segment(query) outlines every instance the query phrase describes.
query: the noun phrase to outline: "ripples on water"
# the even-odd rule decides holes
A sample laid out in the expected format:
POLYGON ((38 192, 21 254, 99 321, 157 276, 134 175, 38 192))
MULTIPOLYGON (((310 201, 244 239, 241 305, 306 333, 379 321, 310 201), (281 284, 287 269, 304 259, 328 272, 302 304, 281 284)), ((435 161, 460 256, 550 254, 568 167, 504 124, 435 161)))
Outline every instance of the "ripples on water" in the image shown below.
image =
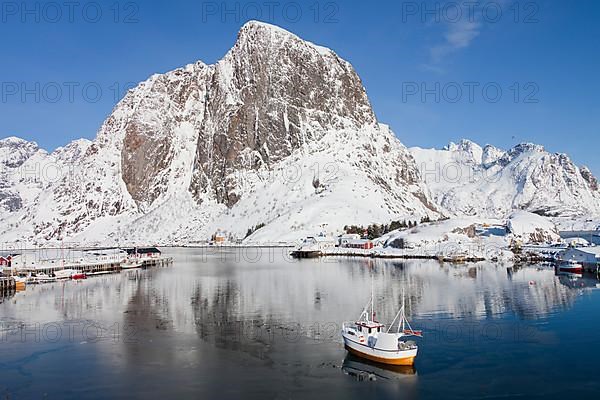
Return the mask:
POLYGON ((331 396, 349 398, 369 396, 412 398, 530 396, 574 393, 584 397, 600 389, 595 375, 597 352, 593 337, 582 333, 598 332, 598 298, 595 275, 573 278, 557 275, 553 267, 500 265, 487 263, 452 265, 435 262, 337 258, 293 262, 282 255, 283 249, 233 250, 167 249, 176 258, 172 267, 130 271, 89 279, 81 283, 69 282, 28 287, 26 291, 4 298, 0 305, 2 325, 0 394, 34 398, 46 394, 58 398, 150 396, 188 397, 201 395, 228 398, 298 398, 331 396), (346 355, 339 337, 340 322, 356 318, 370 297, 371 283, 374 287, 377 319, 391 322, 405 294, 407 309, 414 327, 425 331, 415 369, 399 369, 368 363, 346 355), (590 371, 589 377, 564 370, 565 363, 577 363, 579 371, 590 371))

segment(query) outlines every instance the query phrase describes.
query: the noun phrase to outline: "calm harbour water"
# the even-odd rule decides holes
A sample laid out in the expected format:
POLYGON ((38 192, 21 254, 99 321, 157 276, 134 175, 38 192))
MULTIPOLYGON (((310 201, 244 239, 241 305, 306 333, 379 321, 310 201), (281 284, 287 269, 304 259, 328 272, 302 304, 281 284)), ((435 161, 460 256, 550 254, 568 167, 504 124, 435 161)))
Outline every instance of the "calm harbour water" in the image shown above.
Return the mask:
POLYGON ((0 398, 223 398, 342 398, 346 399, 373 398, 595 398, 600 389, 598 338, 600 302, 599 282, 592 273, 576 279, 557 275, 551 266, 514 266, 487 263, 452 265, 429 261, 408 261, 344 258, 293 261, 283 256, 285 249, 164 249, 175 258, 171 267, 138 270, 91 278, 81 283, 69 282, 30 286, 27 291, 0 298, 0 398), (389 369, 347 356, 339 336, 340 322, 356 319, 369 298, 373 281, 378 320, 391 322, 406 292, 407 311, 414 329, 424 329, 415 368, 389 369))

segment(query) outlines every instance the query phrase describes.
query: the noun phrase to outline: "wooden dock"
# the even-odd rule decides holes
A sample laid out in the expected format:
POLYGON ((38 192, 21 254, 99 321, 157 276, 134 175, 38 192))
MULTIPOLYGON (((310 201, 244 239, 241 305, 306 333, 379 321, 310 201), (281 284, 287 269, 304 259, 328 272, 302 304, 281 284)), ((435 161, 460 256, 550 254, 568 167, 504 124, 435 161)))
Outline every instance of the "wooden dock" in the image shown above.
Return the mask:
MULTIPOLYGON (((122 269, 122 260, 111 259, 113 260, 104 260, 96 262, 74 262, 40 263, 31 268, 25 268, 20 270, 21 272, 42 273, 49 275, 53 275, 57 271, 68 269, 74 270, 79 273, 83 273, 89 276, 113 273, 119 273, 122 269)), ((150 257, 140 259, 141 264, 140 268, 155 267, 161 267, 170 265, 173 261, 173 257, 150 257)))
POLYGON ((142 260, 142 268, 147 267, 162 267, 170 265, 173 261, 173 257, 159 257, 157 258, 150 258, 142 260))
POLYGON ((13 291, 17 290, 16 289, 16 282, 14 278, 10 277, 8 277, 0 276, 0 293, 5 293, 13 291))

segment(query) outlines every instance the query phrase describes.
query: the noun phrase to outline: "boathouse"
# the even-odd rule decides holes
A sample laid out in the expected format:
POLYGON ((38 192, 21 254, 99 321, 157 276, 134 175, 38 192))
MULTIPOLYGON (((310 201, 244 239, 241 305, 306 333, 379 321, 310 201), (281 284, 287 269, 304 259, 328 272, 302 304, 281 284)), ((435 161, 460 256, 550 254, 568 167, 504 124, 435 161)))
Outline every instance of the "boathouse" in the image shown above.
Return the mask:
POLYGON ((600 246, 593 246, 589 247, 573 248, 568 248, 560 252, 558 255, 559 260, 564 261, 574 261, 588 267, 596 267, 600 261, 600 246))
POLYGON ((136 247, 132 248, 128 248, 124 249, 127 253, 128 257, 129 256, 148 258, 156 258, 160 257, 162 253, 158 248, 154 247, 149 247, 139 248, 136 247))

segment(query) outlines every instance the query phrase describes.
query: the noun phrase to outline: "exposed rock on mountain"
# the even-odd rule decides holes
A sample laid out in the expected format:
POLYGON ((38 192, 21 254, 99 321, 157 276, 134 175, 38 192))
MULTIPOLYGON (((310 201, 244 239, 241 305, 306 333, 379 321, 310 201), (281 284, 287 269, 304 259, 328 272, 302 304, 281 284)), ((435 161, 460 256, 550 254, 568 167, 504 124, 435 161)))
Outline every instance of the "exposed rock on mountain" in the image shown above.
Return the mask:
MULTIPOLYGON (((350 64, 330 50, 305 41, 279 27, 257 22, 249 22, 241 28, 235 46, 218 62, 211 66, 200 62, 160 75, 155 75, 128 92, 101 127, 94 143, 72 144, 47 156, 71 171, 45 186, 38 196, 18 207, 22 211, 9 215, 20 228, 11 230, 19 238, 50 240, 69 238, 119 241, 123 239, 186 241, 205 239, 215 230, 222 229, 237 237, 243 237, 248 228, 263 223, 267 224, 260 234, 271 232, 271 240, 284 236, 288 238, 319 230, 337 231, 345 224, 381 222, 405 215, 439 215, 420 179, 413 158, 388 128, 377 122, 361 81, 350 64)), ((14 209, 18 203, 6 191, 5 203, 14 209)))

